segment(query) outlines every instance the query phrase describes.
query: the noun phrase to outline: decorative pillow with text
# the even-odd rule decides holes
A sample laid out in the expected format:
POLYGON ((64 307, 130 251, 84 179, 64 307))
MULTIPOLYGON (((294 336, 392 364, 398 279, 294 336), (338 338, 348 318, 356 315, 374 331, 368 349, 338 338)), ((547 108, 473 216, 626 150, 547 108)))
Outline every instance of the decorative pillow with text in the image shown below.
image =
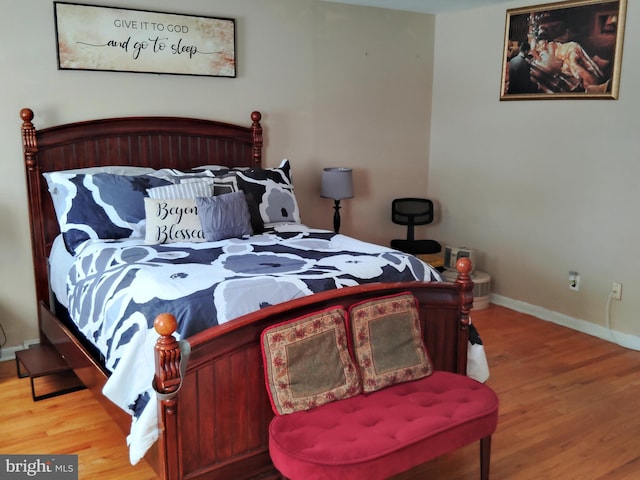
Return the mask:
POLYGON ((145 198, 144 205, 146 216, 146 227, 145 242, 155 244, 181 242, 204 242, 205 238, 195 199, 157 199, 145 198))

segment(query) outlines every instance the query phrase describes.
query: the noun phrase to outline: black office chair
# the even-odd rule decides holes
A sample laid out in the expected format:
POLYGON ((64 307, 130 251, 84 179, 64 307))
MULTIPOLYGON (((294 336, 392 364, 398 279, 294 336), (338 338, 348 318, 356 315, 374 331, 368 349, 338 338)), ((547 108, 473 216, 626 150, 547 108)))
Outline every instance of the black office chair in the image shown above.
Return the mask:
POLYGON ((426 254, 432 254, 440 252, 442 248, 440 244, 434 240, 415 240, 414 235, 414 226, 419 225, 425 225, 433 222, 434 214, 433 202, 429 199, 417 198, 400 198, 392 200, 392 221, 396 224, 407 226, 407 239, 391 239, 391 248, 415 255, 426 254))

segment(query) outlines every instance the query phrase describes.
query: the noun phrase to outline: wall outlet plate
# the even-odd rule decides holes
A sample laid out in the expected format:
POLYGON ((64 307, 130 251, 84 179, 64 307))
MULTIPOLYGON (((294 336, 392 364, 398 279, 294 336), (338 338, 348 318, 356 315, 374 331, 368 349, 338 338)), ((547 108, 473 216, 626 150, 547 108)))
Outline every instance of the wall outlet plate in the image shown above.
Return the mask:
POLYGON ((622 284, 618 282, 613 282, 612 285, 611 293, 612 297, 616 300, 621 300, 622 294, 622 284))
POLYGON ((574 291, 579 291, 580 277, 579 273, 574 271, 570 271, 569 274, 569 288, 574 291))

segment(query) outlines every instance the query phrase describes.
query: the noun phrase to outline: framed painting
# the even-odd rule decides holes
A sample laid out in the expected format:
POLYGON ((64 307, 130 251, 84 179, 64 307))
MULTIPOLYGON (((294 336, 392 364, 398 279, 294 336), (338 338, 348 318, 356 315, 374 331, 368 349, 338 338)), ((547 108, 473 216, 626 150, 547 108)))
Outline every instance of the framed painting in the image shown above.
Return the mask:
POLYGON ((58 68, 62 70, 101 70, 125 72, 194 75, 222 77, 236 77, 235 20, 226 18, 208 17, 60 2, 54 2, 58 63, 58 68))
POLYGON ((627 0, 572 0, 567 1, 507 10, 501 80, 500 100, 567 99, 618 99, 627 0))

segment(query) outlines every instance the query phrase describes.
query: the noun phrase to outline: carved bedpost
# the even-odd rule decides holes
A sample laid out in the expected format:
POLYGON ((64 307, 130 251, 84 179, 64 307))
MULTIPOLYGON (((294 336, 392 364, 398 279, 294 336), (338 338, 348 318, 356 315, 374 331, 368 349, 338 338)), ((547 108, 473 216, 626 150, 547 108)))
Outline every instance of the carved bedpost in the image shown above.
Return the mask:
POLYGON ((160 470, 161 478, 168 480, 179 478, 179 436, 176 394, 182 383, 180 364, 181 360, 181 353, 179 343, 173 335, 177 328, 177 321, 174 316, 168 313, 163 313, 158 315, 154 321, 154 327, 160 336, 156 342, 155 349, 155 374, 153 382, 153 386, 157 393, 159 405, 159 425, 160 429, 159 436, 160 470))
POLYGON ((464 257, 456 262, 456 268, 458 272, 458 276, 454 283, 461 285, 460 295, 461 311, 462 309, 461 321, 464 326, 468 326, 470 313, 473 303, 473 282, 470 275, 472 268, 472 264, 469 258, 464 257))
POLYGON ((251 115, 252 124, 253 144, 253 159, 254 165, 259 166, 262 164, 262 153, 263 141, 262 128, 260 122, 262 117, 261 113, 257 111, 253 111, 251 115))
POLYGON ((461 333, 458 345, 458 373, 466 374, 466 363, 469 333, 470 312, 473 305, 473 282, 470 275, 473 267, 469 258, 464 257, 457 261, 456 266, 458 273, 455 283, 460 286, 459 294, 460 296, 460 311, 461 333))
POLYGON ((154 322, 154 327, 160 336, 157 341, 155 347, 155 367, 154 388, 162 397, 161 402, 166 409, 168 414, 174 414, 176 402, 174 398, 165 399, 164 396, 169 396, 177 391, 182 381, 180 368, 181 354, 179 344, 173 335, 177 328, 177 321, 174 316, 168 313, 162 313, 157 316, 154 322))
MULTIPOLYGON (((35 113, 29 108, 24 108, 19 111, 22 122, 21 131, 25 169, 29 200, 29 217, 31 229, 31 240, 35 277, 36 297, 38 302, 50 303, 49 288, 48 282, 47 247, 45 240, 45 231, 43 213, 40 207, 42 203, 42 193, 39 187, 40 183, 40 168, 38 164, 38 149, 36 129, 32 122, 35 113)), ((42 343, 48 343, 46 336, 40 331, 40 339, 42 343)))
POLYGON ((28 170, 33 170, 35 166, 34 161, 34 155, 38 152, 36 136, 36 130, 32 122, 35 113, 29 108, 23 108, 20 112, 20 117, 23 121, 21 129, 22 133, 23 146, 26 165, 28 170))

